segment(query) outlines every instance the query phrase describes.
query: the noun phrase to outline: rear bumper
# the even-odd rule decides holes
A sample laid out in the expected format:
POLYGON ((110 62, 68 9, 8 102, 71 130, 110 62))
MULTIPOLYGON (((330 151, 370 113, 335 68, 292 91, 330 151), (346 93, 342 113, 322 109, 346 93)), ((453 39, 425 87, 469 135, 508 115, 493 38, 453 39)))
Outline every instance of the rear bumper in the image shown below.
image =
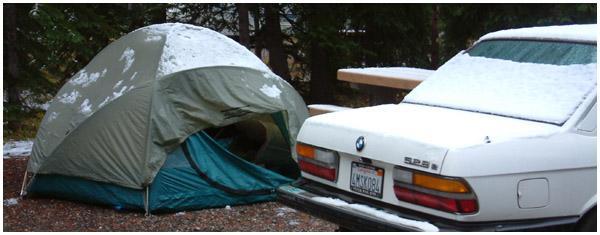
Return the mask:
POLYGON ((556 230, 569 229, 564 225, 571 225, 576 223, 579 216, 529 220, 486 222, 460 222, 437 217, 380 202, 372 199, 359 196, 325 185, 301 178, 290 185, 281 186, 277 191, 277 200, 282 203, 288 206, 337 224, 341 227, 354 231, 424 231, 418 227, 414 226, 410 223, 399 223, 389 222, 379 218, 345 207, 339 207, 319 202, 311 199, 314 197, 325 197, 338 198, 349 203, 354 203, 366 205, 386 212, 407 220, 428 222, 436 227, 441 231, 521 231, 528 230, 532 231, 549 229, 556 230))

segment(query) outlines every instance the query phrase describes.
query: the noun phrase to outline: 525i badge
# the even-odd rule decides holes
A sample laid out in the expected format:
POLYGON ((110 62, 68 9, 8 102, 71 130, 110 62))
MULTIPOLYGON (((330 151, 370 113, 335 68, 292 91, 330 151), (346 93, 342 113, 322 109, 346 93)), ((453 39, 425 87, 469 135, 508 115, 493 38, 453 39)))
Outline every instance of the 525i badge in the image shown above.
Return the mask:
POLYGON ((438 165, 437 164, 433 164, 428 161, 426 161, 414 158, 409 157, 405 157, 403 161, 407 164, 416 166, 428 169, 431 168, 432 170, 436 170, 438 169, 438 165))

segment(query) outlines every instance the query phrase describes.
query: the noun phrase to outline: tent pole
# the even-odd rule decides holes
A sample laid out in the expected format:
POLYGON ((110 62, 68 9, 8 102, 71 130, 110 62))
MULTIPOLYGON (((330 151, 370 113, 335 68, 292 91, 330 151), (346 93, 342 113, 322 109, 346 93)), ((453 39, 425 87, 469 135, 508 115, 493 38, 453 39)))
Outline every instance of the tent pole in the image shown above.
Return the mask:
POLYGON ((27 181, 28 171, 26 170, 24 174, 24 176, 21 189, 20 193, 20 197, 24 197, 25 193, 26 193, 25 190, 26 183, 27 181))
POLYGON ((146 186, 145 191, 144 201, 145 213, 146 211, 145 216, 150 216, 149 207, 149 188, 150 187, 146 186))

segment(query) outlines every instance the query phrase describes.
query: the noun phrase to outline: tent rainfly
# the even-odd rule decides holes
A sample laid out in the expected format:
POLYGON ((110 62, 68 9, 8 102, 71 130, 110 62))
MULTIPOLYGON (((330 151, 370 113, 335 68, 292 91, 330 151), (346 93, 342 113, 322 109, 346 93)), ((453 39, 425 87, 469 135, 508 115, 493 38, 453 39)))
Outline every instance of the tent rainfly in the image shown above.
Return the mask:
POLYGON ((299 175, 293 149, 299 128, 308 115, 305 103, 292 86, 273 73, 259 58, 238 43, 210 29, 178 23, 151 25, 131 32, 106 47, 62 87, 51 103, 37 133, 25 176, 23 193, 63 198, 149 212, 186 210, 249 203, 274 199, 274 189, 299 175))

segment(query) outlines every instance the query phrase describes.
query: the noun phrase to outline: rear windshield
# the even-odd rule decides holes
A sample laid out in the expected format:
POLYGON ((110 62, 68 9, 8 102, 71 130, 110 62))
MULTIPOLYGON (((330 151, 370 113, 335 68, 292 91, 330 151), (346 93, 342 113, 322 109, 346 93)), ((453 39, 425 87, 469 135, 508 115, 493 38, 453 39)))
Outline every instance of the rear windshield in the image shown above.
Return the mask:
POLYGON ((480 42, 467 52, 469 55, 490 58, 508 60, 516 62, 521 62, 560 65, 585 64, 596 63, 597 54, 596 51, 596 45, 579 43, 565 42, 541 41, 511 40, 490 40, 480 42))
POLYGON ((589 44, 545 41, 517 40, 493 40, 479 42, 471 49, 452 58, 406 96, 402 102, 442 107, 504 116, 559 125, 563 125, 596 86, 596 46, 589 44))

